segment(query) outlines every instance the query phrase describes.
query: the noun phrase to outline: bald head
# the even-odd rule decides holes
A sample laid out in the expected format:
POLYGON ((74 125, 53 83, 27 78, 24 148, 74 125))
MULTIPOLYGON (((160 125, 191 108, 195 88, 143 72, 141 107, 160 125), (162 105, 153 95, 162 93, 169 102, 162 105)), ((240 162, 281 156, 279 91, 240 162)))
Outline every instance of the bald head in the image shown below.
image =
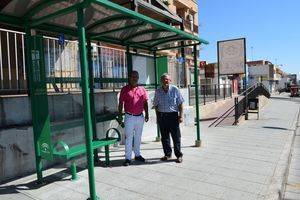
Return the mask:
POLYGON ((161 75, 161 82, 164 89, 167 89, 169 86, 171 82, 170 75, 167 73, 165 73, 161 75))

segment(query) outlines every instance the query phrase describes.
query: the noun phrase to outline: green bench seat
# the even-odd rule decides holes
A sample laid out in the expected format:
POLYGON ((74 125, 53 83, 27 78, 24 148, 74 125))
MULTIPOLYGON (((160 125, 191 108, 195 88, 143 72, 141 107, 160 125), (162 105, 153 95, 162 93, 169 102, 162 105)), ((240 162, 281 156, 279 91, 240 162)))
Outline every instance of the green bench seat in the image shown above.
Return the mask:
MULTIPOLYGON (((86 153, 86 144, 81 144, 70 147, 63 141, 61 140, 54 144, 53 147, 53 156, 56 158, 64 159, 69 160, 73 158, 86 153)), ((121 135, 119 131, 115 128, 110 128, 106 133, 106 137, 102 139, 94 140, 92 143, 92 148, 93 150, 97 149, 101 147, 105 147, 105 160, 106 166, 109 166, 110 162, 109 155, 109 146, 121 141, 121 135), (110 137, 109 135, 113 130, 116 134, 117 133, 118 137, 110 137)), ((71 164, 71 168, 72 180, 76 180, 77 178, 76 171, 76 165, 74 161, 72 161, 71 164)))
MULTIPOLYGON (((54 149, 53 152, 54 157, 61 158, 69 160, 70 159, 78 156, 82 154, 86 153, 86 144, 82 144, 71 147, 64 148, 60 150, 58 150, 54 149)), ((104 139, 93 141, 92 146, 93 150, 101 147, 105 147, 105 146, 114 144, 119 141, 118 140, 117 138, 112 138, 108 139, 104 139)), ((58 143, 62 144, 63 140, 58 143)))

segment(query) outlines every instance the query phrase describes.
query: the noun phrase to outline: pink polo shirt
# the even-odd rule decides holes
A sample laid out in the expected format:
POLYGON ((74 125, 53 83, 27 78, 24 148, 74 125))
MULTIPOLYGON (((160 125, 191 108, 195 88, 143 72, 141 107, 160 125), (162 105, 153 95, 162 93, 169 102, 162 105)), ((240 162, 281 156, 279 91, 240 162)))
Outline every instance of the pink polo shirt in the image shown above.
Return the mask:
POLYGON ((142 113, 144 109, 144 101, 145 103, 148 99, 148 96, 146 91, 144 87, 140 86, 133 88, 129 85, 127 85, 123 87, 121 91, 119 101, 122 103, 124 103, 124 106, 125 112, 136 115, 138 115, 142 113))

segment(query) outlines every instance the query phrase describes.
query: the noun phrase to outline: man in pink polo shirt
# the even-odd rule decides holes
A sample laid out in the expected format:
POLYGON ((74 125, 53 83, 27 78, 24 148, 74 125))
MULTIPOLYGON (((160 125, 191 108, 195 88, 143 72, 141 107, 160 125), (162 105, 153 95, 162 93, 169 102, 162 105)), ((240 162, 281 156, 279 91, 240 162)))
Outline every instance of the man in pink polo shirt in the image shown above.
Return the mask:
POLYGON ((144 87, 138 85, 139 75, 137 71, 132 71, 129 77, 129 85, 124 86, 121 91, 119 101, 119 119, 122 119, 122 114, 123 106, 124 104, 125 116, 125 159, 124 166, 129 166, 131 162, 132 154, 132 149, 133 135, 134 137, 134 149, 133 149, 135 156, 135 160, 138 161, 145 162, 145 159, 141 155, 140 150, 141 138, 143 129, 144 121, 148 122, 149 118, 148 109, 148 96, 146 91, 144 87), (145 111, 145 116, 144 118, 143 111, 145 111))

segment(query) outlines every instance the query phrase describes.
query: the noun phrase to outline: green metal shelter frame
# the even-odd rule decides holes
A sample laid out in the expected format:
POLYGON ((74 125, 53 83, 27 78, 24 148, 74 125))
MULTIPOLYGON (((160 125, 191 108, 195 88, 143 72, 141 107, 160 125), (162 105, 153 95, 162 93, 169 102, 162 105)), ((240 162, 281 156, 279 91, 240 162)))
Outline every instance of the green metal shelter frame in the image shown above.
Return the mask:
MULTIPOLYGON (((92 95, 94 91, 91 86, 94 82, 127 82, 127 79, 93 79, 90 62, 91 54, 91 41, 98 41, 118 45, 125 46, 127 50, 127 61, 128 73, 132 72, 132 56, 130 52, 130 48, 146 50, 153 53, 155 62, 156 60, 157 52, 165 50, 174 49, 192 46, 194 50, 194 68, 196 99, 196 147, 201 145, 200 135, 199 106, 197 54, 197 46, 201 44, 209 44, 195 35, 189 34, 174 27, 165 24, 106 0, 13 0, 0 3, 0 22, 9 25, 24 28, 26 33, 26 51, 27 73, 29 77, 29 92, 39 92, 38 98, 31 98, 32 108, 39 103, 43 103, 44 94, 46 89, 43 84, 49 80, 42 76, 42 85, 35 86, 32 80, 37 79, 35 68, 37 64, 33 57, 38 58, 33 47, 40 45, 33 41, 35 31, 40 34, 47 33, 57 34, 62 33, 71 38, 78 38, 79 42, 79 47, 81 70, 81 79, 67 80, 70 82, 81 82, 83 103, 84 107, 84 121, 87 159, 89 179, 90 197, 93 200, 98 199, 95 188, 93 149, 93 138, 95 122, 94 103, 92 95)), ((41 147, 38 146, 38 140, 35 133, 34 143, 35 141, 36 165, 39 182, 42 178, 41 168, 42 164, 41 147)), ((47 108, 44 113, 39 113, 42 117, 37 119, 33 114, 34 131, 36 129, 43 131, 49 127, 43 127, 43 120, 49 120, 49 115, 47 108)), ((156 75, 155 80, 155 86, 158 87, 158 78, 156 75)))

